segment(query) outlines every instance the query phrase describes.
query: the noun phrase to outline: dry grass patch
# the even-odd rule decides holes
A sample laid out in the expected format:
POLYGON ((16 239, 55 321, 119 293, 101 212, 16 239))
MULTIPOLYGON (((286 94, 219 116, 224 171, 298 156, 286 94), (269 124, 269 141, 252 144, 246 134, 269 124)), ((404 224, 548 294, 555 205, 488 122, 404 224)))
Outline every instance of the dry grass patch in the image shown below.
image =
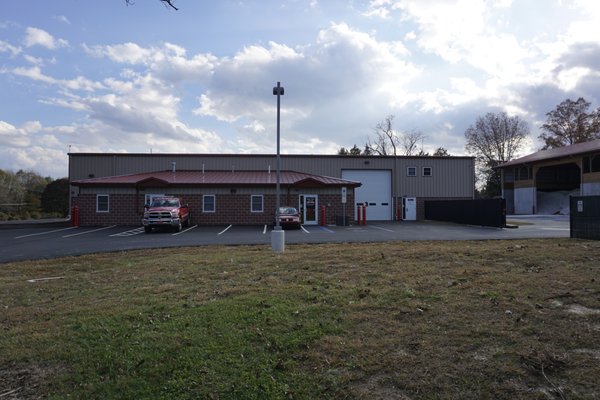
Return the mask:
POLYGON ((589 399, 599 398, 600 308, 600 243, 565 239, 552 240, 343 244, 289 246, 284 254, 273 254, 266 246, 166 249, 5 264, 0 267, 0 395, 2 399, 23 398, 231 398, 530 399, 570 398, 589 399), (62 279, 27 282, 48 276, 62 279))

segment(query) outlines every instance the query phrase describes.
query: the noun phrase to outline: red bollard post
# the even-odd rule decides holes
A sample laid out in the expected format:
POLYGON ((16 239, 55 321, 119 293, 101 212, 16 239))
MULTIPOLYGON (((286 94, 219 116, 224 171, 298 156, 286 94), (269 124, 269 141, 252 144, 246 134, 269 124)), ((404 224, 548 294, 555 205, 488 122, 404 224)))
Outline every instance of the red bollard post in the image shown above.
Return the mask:
POLYGON ((361 225, 362 210, 362 206, 360 205, 358 205, 357 208, 357 225, 361 225))
POLYGON ((366 213, 367 209, 367 205, 365 202, 365 204, 362 208, 363 213, 362 222, 363 225, 367 225, 367 218, 366 213))

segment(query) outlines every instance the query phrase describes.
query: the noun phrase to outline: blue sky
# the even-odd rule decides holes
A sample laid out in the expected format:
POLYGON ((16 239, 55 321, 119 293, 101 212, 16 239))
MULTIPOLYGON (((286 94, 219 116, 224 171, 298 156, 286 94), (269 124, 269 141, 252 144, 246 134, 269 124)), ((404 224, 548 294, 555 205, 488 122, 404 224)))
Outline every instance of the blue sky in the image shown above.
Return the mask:
POLYGON ((594 108, 600 106, 600 2, 589 0, 401 0, 339 1, 335 0, 235 1, 173 0, 179 11, 164 7, 159 0, 138 0, 130 7, 124 1, 20 0, 5 3, 0 18, 0 169, 30 170, 57 178, 67 174, 67 152, 264 153, 275 153, 276 100, 271 91, 279 80, 286 90, 282 102, 281 153, 335 154, 340 147, 364 146, 375 125, 388 115, 395 114, 395 129, 401 132, 416 130, 426 135, 421 147, 430 153, 442 145, 453 155, 464 155, 464 130, 484 113, 503 111, 527 120, 532 134, 522 154, 539 149, 538 134, 546 113, 567 98, 585 97, 594 108))

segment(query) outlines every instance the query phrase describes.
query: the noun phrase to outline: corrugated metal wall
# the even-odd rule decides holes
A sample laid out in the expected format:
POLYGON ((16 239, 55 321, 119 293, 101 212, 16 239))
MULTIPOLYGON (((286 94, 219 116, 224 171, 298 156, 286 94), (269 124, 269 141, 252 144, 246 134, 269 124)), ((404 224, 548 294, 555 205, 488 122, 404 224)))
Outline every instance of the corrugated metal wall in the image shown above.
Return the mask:
MULTIPOLYGON (((341 178, 341 170, 358 169, 375 170, 379 169, 390 170, 394 178, 393 196, 426 197, 443 197, 472 198, 474 194, 474 159, 470 157, 405 157, 312 155, 281 155, 281 169, 297 171, 341 178), (407 167, 416 167, 417 175, 413 177, 407 176, 407 167), (423 176, 423 167, 431 167, 431 176, 423 176)), ((71 181, 93 177, 113 176, 156 171, 170 170, 174 161, 178 170, 267 170, 275 171, 276 159, 275 155, 230 155, 208 154, 127 154, 71 153, 69 157, 69 174, 71 181)))

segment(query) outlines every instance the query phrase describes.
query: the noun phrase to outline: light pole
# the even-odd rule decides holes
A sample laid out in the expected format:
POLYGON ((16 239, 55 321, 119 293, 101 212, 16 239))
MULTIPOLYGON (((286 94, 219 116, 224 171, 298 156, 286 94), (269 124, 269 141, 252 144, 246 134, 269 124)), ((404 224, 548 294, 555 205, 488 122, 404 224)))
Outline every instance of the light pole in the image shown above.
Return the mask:
POLYGON ((275 252, 283 252, 285 248, 285 232, 281 229, 280 222, 280 96, 284 95, 284 88, 280 86, 280 82, 277 82, 277 86, 273 88, 273 95, 277 95, 277 141, 276 164, 276 202, 275 225, 274 229, 271 234, 271 238, 272 250, 275 252))

